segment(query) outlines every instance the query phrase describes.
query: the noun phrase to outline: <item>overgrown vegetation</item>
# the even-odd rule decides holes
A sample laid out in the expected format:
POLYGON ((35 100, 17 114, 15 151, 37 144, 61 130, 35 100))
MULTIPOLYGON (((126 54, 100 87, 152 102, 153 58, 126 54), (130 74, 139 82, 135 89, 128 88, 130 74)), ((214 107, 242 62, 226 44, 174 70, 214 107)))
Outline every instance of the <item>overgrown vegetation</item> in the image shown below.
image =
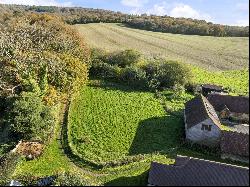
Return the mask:
POLYGON ((127 50, 119 52, 112 53, 108 53, 102 50, 94 49, 92 52, 92 66, 89 73, 93 76, 113 81, 125 83, 131 86, 147 89, 153 90, 163 88, 170 88, 176 85, 186 86, 192 84, 192 76, 191 69, 186 65, 182 63, 175 61, 169 61, 162 59, 146 60, 139 52, 132 50, 127 50))
POLYGON ((192 66, 192 73, 194 76, 194 82, 197 84, 205 84, 207 83, 219 85, 223 86, 231 95, 249 95, 249 69, 238 70, 226 71, 212 72, 196 67, 192 66))
POLYGON ((32 14, 29 14, 22 17, 14 18, 5 23, 5 27, 1 29, 0 48, 1 53, 0 60, 0 94, 5 97, 9 106, 5 108, 3 118, 7 116, 5 122, 11 125, 11 129, 25 139, 37 138, 35 134, 43 129, 44 133, 40 138, 44 140, 49 133, 52 125, 54 123, 49 108, 57 102, 58 96, 61 92, 67 93, 78 86, 86 82, 88 74, 89 51, 81 37, 76 32, 66 25, 58 18, 53 16, 32 14), (11 106, 11 100, 13 103, 11 106))
POLYGON ((10 179, 15 170, 15 168, 18 163, 20 159, 18 155, 10 153, 5 155, 1 157, 0 158, 0 185, 3 186, 7 186, 10 179))
POLYGON ((49 134, 52 132, 54 120, 49 108, 43 104, 42 99, 38 96, 33 93, 32 92, 28 93, 23 92, 20 99, 16 99, 16 100, 13 104, 13 110, 8 113, 8 118, 10 118, 7 123, 11 124, 11 130, 19 135, 23 138, 27 140, 31 140, 29 139, 34 138, 37 140, 45 141, 49 134))

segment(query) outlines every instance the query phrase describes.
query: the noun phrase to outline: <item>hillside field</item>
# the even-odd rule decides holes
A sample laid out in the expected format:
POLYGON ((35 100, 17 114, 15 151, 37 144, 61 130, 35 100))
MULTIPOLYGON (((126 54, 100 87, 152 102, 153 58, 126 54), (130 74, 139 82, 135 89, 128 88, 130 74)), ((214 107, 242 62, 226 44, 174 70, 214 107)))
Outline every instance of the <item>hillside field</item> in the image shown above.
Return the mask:
POLYGON ((176 60, 201 67, 211 71, 217 70, 236 70, 246 68, 248 67, 249 55, 249 37, 218 37, 174 34, 140 30, 126 27, 120 24, 114 24, 94 23, 92 24, 76 25, 76 27, 79 31, 86 39, 89 45, 94 48, 101 48, 111 52, 113 51, 129 49, 134 49, 140 51, 148 57, 158 56, 166 58, 170 60, 176 60))

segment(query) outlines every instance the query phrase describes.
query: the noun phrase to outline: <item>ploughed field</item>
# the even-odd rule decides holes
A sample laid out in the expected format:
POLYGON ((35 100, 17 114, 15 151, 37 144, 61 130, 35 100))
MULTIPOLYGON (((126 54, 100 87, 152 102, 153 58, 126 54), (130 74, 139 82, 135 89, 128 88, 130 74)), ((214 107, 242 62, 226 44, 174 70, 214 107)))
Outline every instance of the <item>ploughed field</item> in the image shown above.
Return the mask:
POLYGON ((165 33, 147 31, 125 27, 123 24, 104 23, 94 23, 92 24, 88 24, 76 25, 76 27, 85 38, 92 48, 101 48, 112 52, 113 51, 128 49, 134 49, 139 51, 149 57, 160 56, 172 60, 177 60, 202 67, 212 71, 215 70, 233 70, 247 68, 249 59, 249 37, 220 37, 185 35, 165 33))

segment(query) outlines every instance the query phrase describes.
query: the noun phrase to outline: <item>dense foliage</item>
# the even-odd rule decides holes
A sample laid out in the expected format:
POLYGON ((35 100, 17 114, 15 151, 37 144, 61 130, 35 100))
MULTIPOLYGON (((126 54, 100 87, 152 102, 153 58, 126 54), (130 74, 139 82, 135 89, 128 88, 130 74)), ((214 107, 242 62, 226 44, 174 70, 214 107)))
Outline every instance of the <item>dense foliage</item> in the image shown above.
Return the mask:
POLYGON ((154 31, 171 33, 180 34, 196 35, 211 36, 233 36, 244 37, 249 36, 249 27, 242 27, 222 25, 218 24, 214 24, 210 22, 205 22, 207 21, 188 18, 190 19, 182 18, 175 18, 167 16, 157 16, 153 15, 149 16, 145 15, 142 15, 142 16, 134 18, 127 22, 128 25, 132 27, 142 29, 154 31))
POLYGON ((159 85, 155 88, 162 87, 172 88, 176 85, 186 86, 192 83, 192 80, 193 76, 190 68, 185 64, 175 61, 168 61, 160 59, 161 60, 156 60, 145 65, 142 65, 142 69, 144 69, 150 82, 155 82, 159 85))
MULTIPOLYGON (((206 22, 205 20, 199 20, 188 18, 175 18, 168 16, 162 16, 148 15, 144 14, 140 16, 138 15, 132 15, 124 14, 120 12, 116 12, 105 10, 98 9, 76 8, 70 8, 62 7, 64 8, 45 6, 25 6, 1 5, 0 8, 3 9, 3 12, 10 12, 15 14, 19 14, 25 11, 45 12, 49 13, 53 13, 62 16, 67 23, 72 24, 99 23, 99 22, 112 23, 125 23, 130 26, 141 29, 164 32, 184 34, 206 35, 209 36, 249 36, 249 27, 228 26, 224 25, 214 24, 210 22, 206 22)), ((4 19, 8 19, 5 15, 4 19)))
POLYGON ((125 50, 111 55, 108 59, 109 63, 112 65, 116 65, 122 68, 123 68, 127 66, 133 65, 139 62, 140 62, 141 58, 142 55, 138 52, 134 50, 125 50))
POLYGON ((15 168, 18 163, 20 159, 18 155, 10 153, 5 155, 1 157, 0 158, 0 186, 7 186, 10 180, 11 176, 14 172, 15 168))
POLYGON ((10 120, 7 122, 11 124, 11 128, 13 132, 17 133, 19 135, 23 138, 28 140, 32 138, 36 139, 37 140, 45 141, 49 134, 52 133, 54 120, 49 108, 49 107, 44 105, 41 98, 32 92, 28 93, 23 92, 20 98, 15 101, 13 105, 13 109, 11 111, 8 115, 10 119, 10 120))
POLYGON ((108 53, 102 50, 93 49, 92 54, 92 66, 89 73, 93 76, 106 79, 115 81, 125 83, 131 86, 144 88, 151 89, 167 88, 171 88, 178 84, 179 85, 186 86, 192 83, 192 77, 191 69, 185 64, 175 61, 169 61, 162 59, 152 59, 148 60, 144 58, 139 52, 132 50, 127 50, 119 52, 112 53, 108 53))
POLYGON ((76 172, 65 172, 60 174, 59 174, 56 179, 53 183, 53 185, 62 186, 87 186, 91 185, 82 177, 80 173, 76 172))
POLYGON ((8 103, 8 107, 1 107, 2 112, 3 123, 11 124, 11 130, 19 134, 21 138, 29 139, 34 138, 45 140, 51 129, 54 122, 50 109, 56 104, 60 93, 71 93, 73 89, 83 85, 87 81, 88 75, 88 64, 90 60, 89 50, 84 41, 75 30, 67 25, 58 17, 45 14, 38 14, 28 13, 20 17, 16 15, 3 23, 4 27, 0 27, 0 95, 3 100, 8 103), (44 129, 43 133, 38 134, 44 129))

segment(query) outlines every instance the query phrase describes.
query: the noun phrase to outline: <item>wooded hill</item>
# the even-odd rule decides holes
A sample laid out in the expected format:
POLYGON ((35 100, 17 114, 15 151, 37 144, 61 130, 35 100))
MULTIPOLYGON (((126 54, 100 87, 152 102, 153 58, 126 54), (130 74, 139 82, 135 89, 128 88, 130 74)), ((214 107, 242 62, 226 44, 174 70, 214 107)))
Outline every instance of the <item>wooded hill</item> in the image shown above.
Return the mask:
POLYGON ((242 37, 249 37, 249 26, 245 27, 235 26, 231 26, 211 23, 204 20, 200 20, 188 18, 175 18, 168 16, 160 16, 143 14, 139 16, 140 15, 131 15, 118 12, 111 11, 99 9, 86 8, 74 7, 63 7, 41 6, 34 6, 12 5, 0 5, 1 14, 0 17, 2 21, 7 20, 10 14, 18 15, 23 14, 23 12, 31 11, 44 13, 44 12, 56 14, 62 16, 65 21, 69 24, 74 24, 97 23, 101 22, 108 23, 123 23, 128 26, 140 29, 162 32, 170 33, 183 34, 193 35, 214 36, 227 37, 225 36, 242 37))

